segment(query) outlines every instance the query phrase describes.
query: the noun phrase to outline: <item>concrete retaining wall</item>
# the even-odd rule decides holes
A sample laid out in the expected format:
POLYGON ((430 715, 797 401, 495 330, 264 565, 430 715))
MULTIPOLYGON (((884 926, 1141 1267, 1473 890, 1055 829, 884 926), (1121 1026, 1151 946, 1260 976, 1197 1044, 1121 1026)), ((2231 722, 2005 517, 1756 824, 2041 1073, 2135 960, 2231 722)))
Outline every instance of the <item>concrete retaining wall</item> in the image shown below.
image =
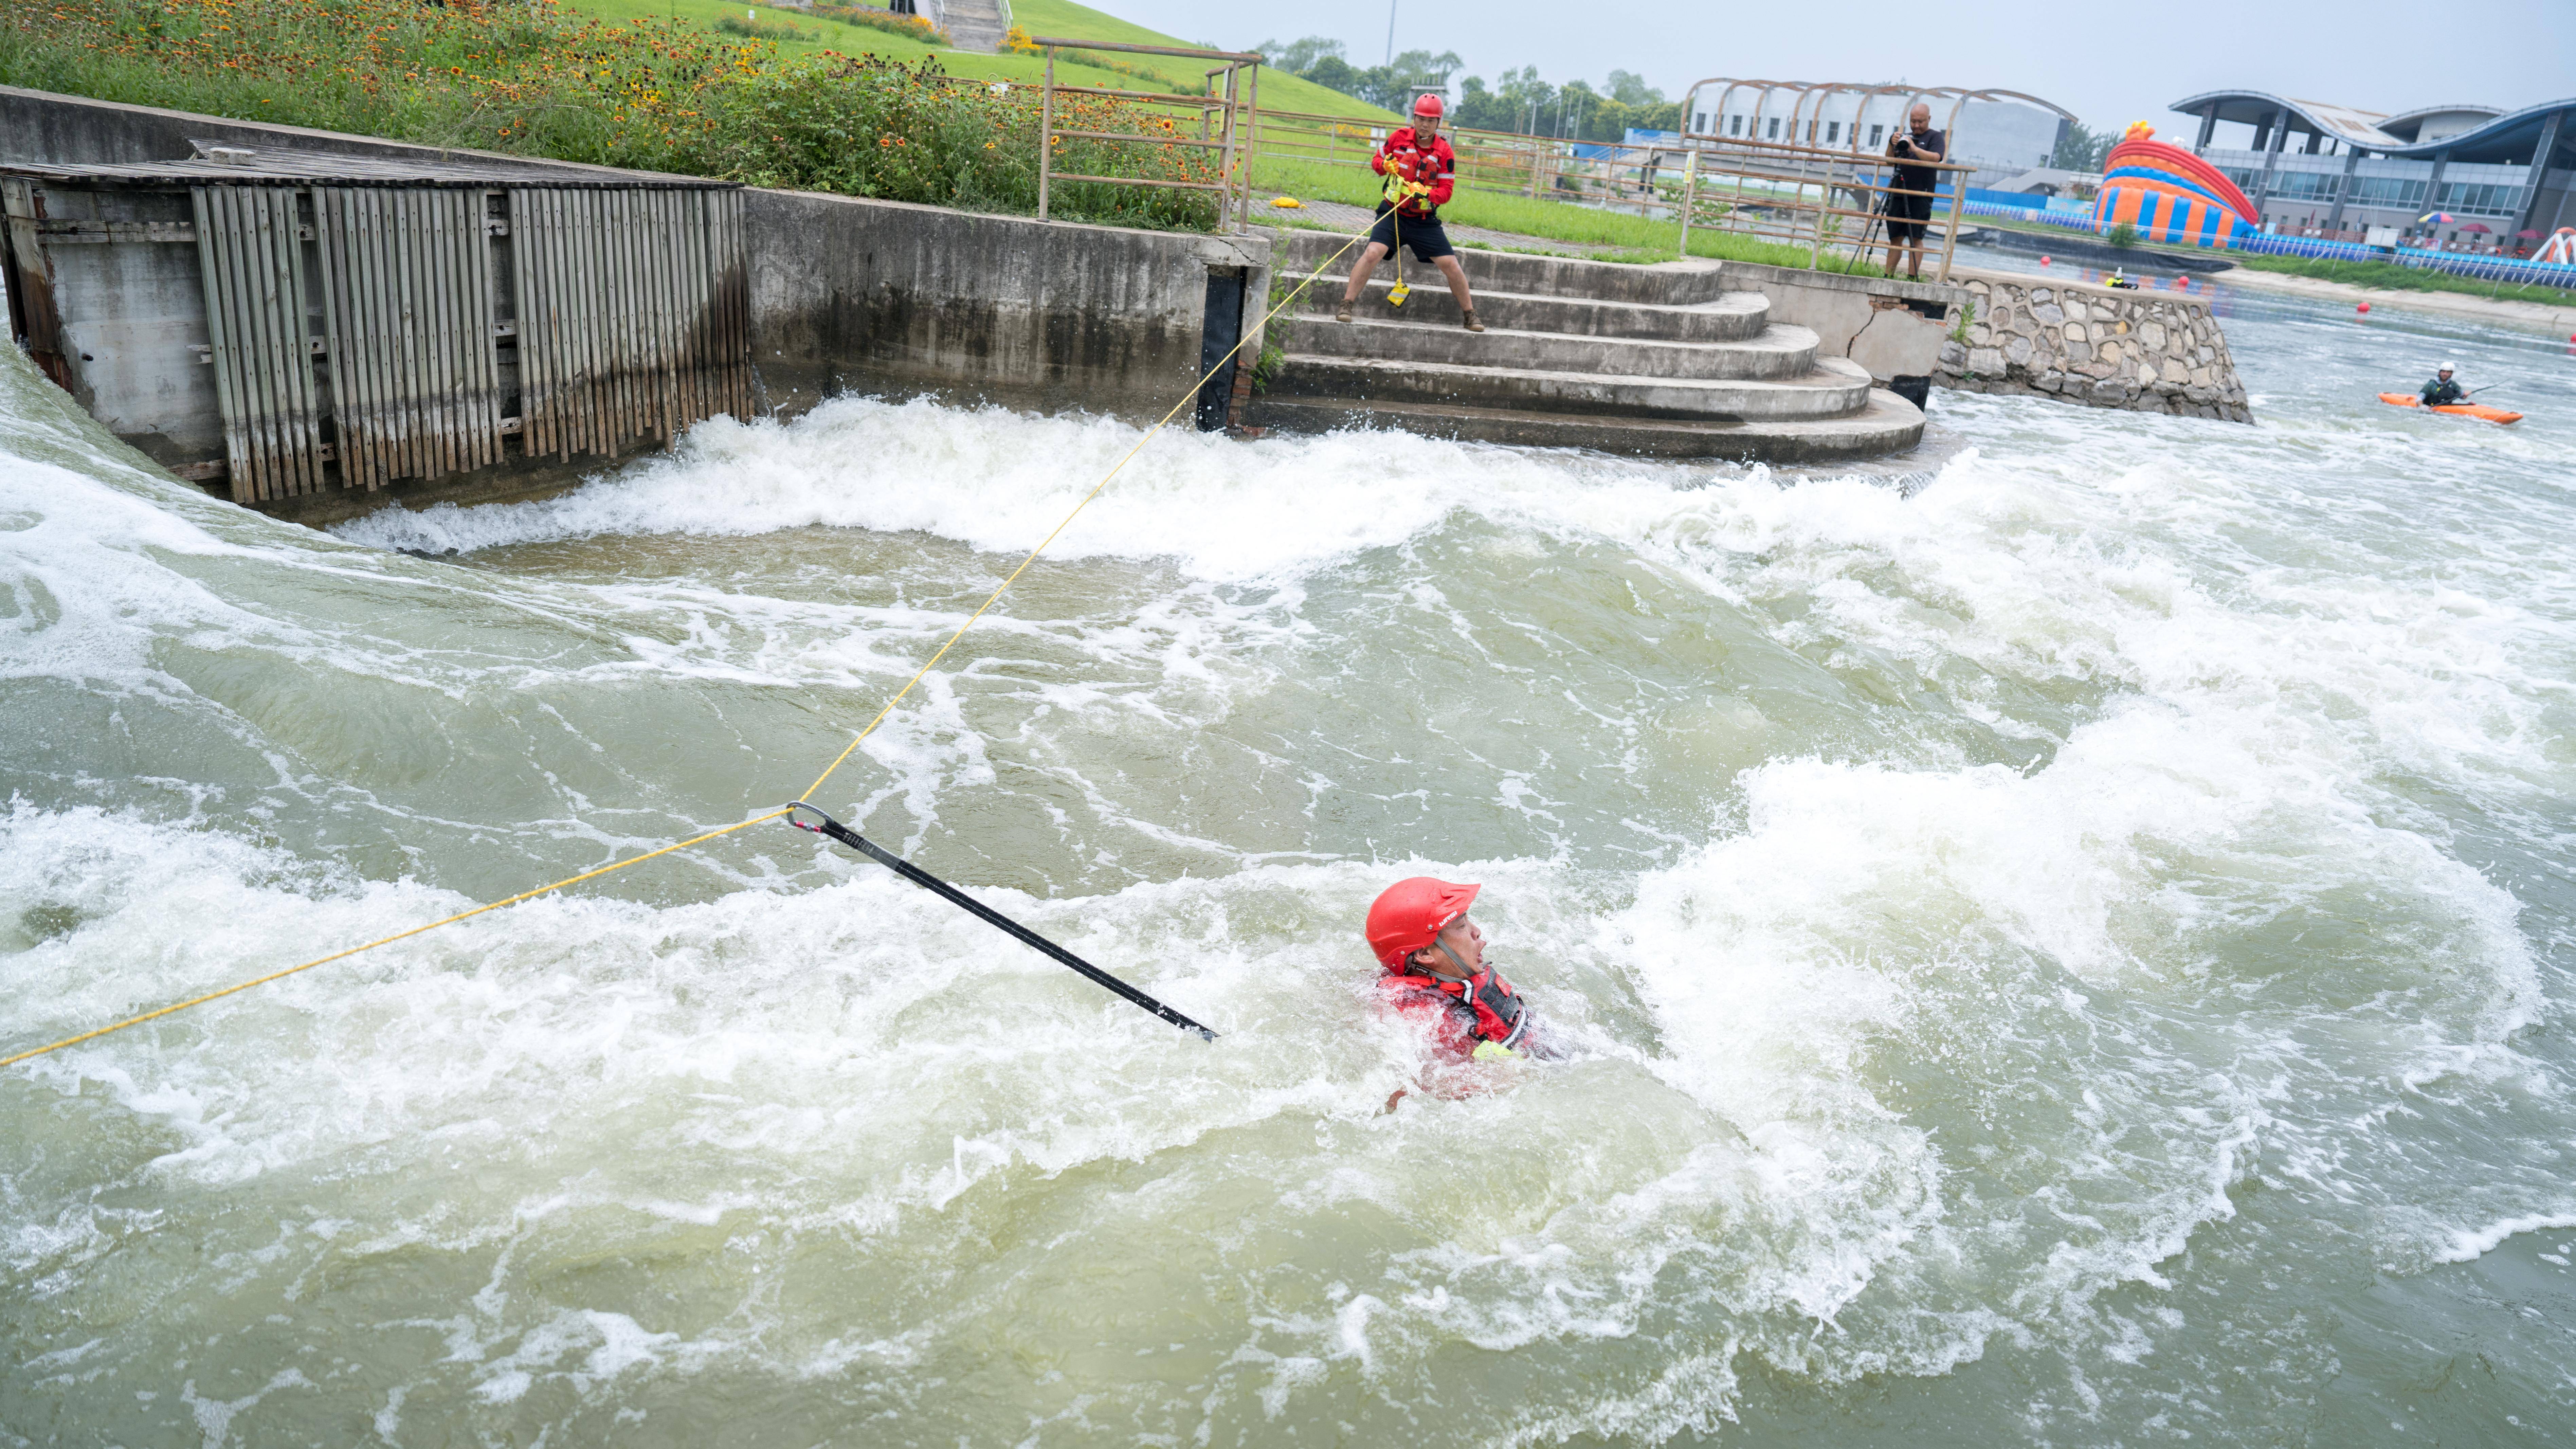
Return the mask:
MULTIPOLYGON (((1241 406, 1269 282, 1269 236, 1216 237, 1049 222, 810 193, 744 192, 753 315, 753 358, 765 412, 797 413, 837 391, 935 395, 1051 411, 1090 411, 1151 423, 1188 395, 1201 375, 1212 269, 1243 272, 1241 378, 1229 372, 1218 386, 1241 406)), ((639 173, 249 122, 0 86, 0 162, 100 166, 188 158, 192 139, 385 157, 472 156, 629 181, 639 173)), ((73 249, 85 299, 77 339, 99 379, 121 379, 141 366, 120 338, 182 348, 205 337, 193 247, 141 251, 99 246, 73 249), (119 275, 138 264, 150 275, 119 275)), ((102 388, 62 376, 120 434, 173 467, 220 450, 210 388, 200 368, 167 385, 149 378, 102 388)), ((293 506, 314 518, 383 504, 507 496, 561 481, 530 463, 370 493, 316 495, 293 506)), ((1173 425, 1195 425, 1187 407, 1173 425)))
POLYGON ((2172 292, 2118 289, 1998 273, 1953 273, 1963 281, 1976 311, 1963 336, 1944 343, 1933 379, 1938 385, 1967 391, 2047 396, 2090 405, 2250 422, 2252 415, 2221 330, 2203 300, 2172 292))
POLYGON ((1865 367, 1881 385, 1898 376, 1926 376, 1933 373, 1945 338, 1967 293, 1958 286, 1727 261, 1723 267, 1728 286, 1760 291, 1771 301, 1770 321, 1806 327, 1819 335, 1821 355, 1845 357, 1865 367))
MULTIPOLYGON (((1200 377, 1209 273, 1219 267, 1246 271, 1244 327, 1256 324, 1268 289, 1271 244, 1267 235, 1213 236, 1100 227, 812 193, 756 191, 745 194, 751 270, 754 360, 771 410, 794 413, 840 391, 932 395, 1052 411, 1092 411, 1148 423, 1163 417, 1200 377)), ((1238 354, 1247 361, 1259 355, 1257 335, 1238 354)))

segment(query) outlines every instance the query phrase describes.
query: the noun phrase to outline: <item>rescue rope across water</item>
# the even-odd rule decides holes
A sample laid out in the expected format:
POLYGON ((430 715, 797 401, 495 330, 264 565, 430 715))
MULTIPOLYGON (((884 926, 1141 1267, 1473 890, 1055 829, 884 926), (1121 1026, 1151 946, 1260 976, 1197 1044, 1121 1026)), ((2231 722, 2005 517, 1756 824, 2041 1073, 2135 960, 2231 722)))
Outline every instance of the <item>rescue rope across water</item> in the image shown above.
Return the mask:
MULTIPOLYGON (((325 965, 613 873, 766 822, 789 816, 803 801, 409 929, 104 1025, 86 1032, 0 1058, 0 1069, 134 1027, 325 965)), ((1197 398, 1207 381, 1204 377, 1177 401, 1064 516, 833 760, 802 794, 813 795, 1044 551, 1174 417, 1197 398)), ((945 898, 1017 934, 1048 953, 1098 979, 1167 1020, 1213 1038, 1214 1032, 976 903, 942 881, 935 889, 945 898)), ((1313 281, 1368 235, 1363 229, 1312 270, 1285 297, 1262 313, 1261 328, 1249 329, 1209 370, 1209 376, 1231 364, 1254 336, 1266 335, 1266 324, 1293 305, 1313 281)), ((913 879, 917 869, 887 853, 878 857, 913 879)), ((938 879, 920 871, 916 884, 938 879)))

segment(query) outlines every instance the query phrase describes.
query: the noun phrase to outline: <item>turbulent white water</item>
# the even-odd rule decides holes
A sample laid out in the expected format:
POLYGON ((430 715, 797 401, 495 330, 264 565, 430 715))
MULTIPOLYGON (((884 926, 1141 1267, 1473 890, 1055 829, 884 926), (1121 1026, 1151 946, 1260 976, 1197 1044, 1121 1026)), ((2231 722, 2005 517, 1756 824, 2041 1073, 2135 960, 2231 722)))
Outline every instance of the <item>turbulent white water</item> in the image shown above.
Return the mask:
MULTIPOLYGON (((1935 414, 1973 443, 1924 488, 1457 446, 1401 436, 1155 441, 817 799, 1226 1034, 1201 1045, 887 875, 776 824, 0 1072, 0 1440, 34 1443, 1885 1442, 2555 1442, 2575 1405, 2568 805, 2576 790, 2575 368, 2529 339, 2231 298, 2228 331, 2263 420, 2256 428, 1940 394, 1935 414), (1579 1050, 1379 1115, 1420 1049, 1370 1012, 1358 919, 1383 883, 1422 870, 1477 881, 1496 958, 1579 1050), (2380 408, 2440 348, 2520 388, 2513 431, 2380 408)), ((705 426, 681 450, 547 503, 379 516, 323 536, 155 480, 13 356, 0 360, 1 1055, 494 899, 790 799, 1136 437, 1126 425, 846 399, 792 425, 705 426)))

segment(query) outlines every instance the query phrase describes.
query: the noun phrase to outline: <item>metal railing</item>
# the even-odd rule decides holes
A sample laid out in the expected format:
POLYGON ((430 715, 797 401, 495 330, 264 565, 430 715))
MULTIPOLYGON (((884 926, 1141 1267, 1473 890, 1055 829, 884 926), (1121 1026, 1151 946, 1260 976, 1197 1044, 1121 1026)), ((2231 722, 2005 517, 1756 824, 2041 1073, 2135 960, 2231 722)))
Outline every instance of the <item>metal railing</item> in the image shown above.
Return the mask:
POLYGON ((1933 280, 1947 281, 1965 204, 1960 192, 1975 163, 1905 161, 1904 169, 1934 172, 1931 190, 1897 185, 1896 163, 1876 152, 1719 136, 1686 135, 1686 175, 1681 205, 1684 252, 1693 225, 1742 234, 1808 252, 1811 268, 1846 245, 1857 262, 1875 247, 1892 246, 1883 230, 1890 206, 1898 197, 1925 199, 1926 226, 1940 229, 1939 264, 1933 280))
MULTIPOLYGON (((1453 127, 1442 131, 1456 154, 1455 186, 1460 190, 1524 196, 1681 221, 1678 245, 1686 254, 1692 228, 1738 233, 1806 253, 1809 266, 1884 245, 1883 210, 1891 194, 1933 196, 1931 224, 1942 228, 1940 277, 1947 278, 1960 215, 1956 190, 1973 163, 1921 163, 1943 176, 1935 194, 1896 188, 1891 161, 1875 151, 1690 133, 1635 143, 1595 143, 1453 127)), ((1335 116, 1264 110, 1256 157, 1366 170, 1390 128, 1335 116)))
POLYGON ((1216 193, 1218 229, 1241 228, 1249 222, 1249 166, 1238 161, 1248 160, 1258 118, 1258 73, 1262 58, 1256 54, 1033 36, 1031 42, 1045 51, 1045 75, 1039 126, 1038 218, 1048 219, 1054 185, 1059 182, 1145 187, 1216 193), (1189 95, 1058 84, 1056 67, 1059 51, 1145 54, 1221 62, 1207 73, 1208 95, 1189 95), (1056 171, 1057 146, 1068 138, 1114 145, 1213 152, 1219 157, 1212 181, 1152 175, 1109 175, 1056 171), (1131 103, 1118 117, 1144 129, 1107 130, 1058 127, 1058 97, 1097 97, 1131 103), (1157 109, 1179 114, 1181 122, 1164 115, 1157 126, 1152 115, 1157 109), (1187 124, 1196 135, 1179 134, 1187 124))

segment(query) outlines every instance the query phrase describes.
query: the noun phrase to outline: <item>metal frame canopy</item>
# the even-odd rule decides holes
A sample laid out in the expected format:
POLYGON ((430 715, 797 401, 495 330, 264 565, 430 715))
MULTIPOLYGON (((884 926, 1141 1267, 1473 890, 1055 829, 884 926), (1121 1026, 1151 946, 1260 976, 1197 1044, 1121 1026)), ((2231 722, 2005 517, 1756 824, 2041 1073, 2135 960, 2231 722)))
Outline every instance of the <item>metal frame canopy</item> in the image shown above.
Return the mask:
POLYGON ((2427 141, 2403 141, 2381 128, 2384 123, 2412 120, 2444 111, 2484 111, 2486 106, 2418 108, 2391 116, 2249 90, 2203 92, 2169 104, 2171 111, 2196 117, 2214 114, 2214 119, 2266 127, 2286 114, 2288 127, 2342 139, 2351 148, 2389 157, 2412 159, 2447 159, 2464 163, 2530 164, 2542 137, 2576 138, 2576 127, 2564 123, 2576 109, 2576 96, 2496 113, 2492 119, 2467 130, 2427 141), (2562 119, 2559 127, 2549 125, 2553 117, 2562 119))
MULTIPOLYGON (((1711 76, 1692 82, 1682 102, 1684 136, 1706 135, 1714 139, 1725 139, 1720 132, 1695 133, 1688 124, 1697 111, 1695 98, 1705 86, 1724 86, 1710 115, 1719 117, 1737 90, 1752 88, 1757 91, 1751 135, 1742 139, 1756 139, 1774 92, 1789 92, 1793 98, 1787 118, 1789 136, 1794 142, 1801 122, 1821 118, 1826 100, 1843 94, 1859 97, 1857 116, 1878 96, 1902 96, 1906 111, 1916 102, 1930 103, 1946 97, 1952 103, 1942 126, 1956 154, 1956 123, 1960 109, 1968 100, 2027 104, 2071 122, 2079 120, 2073 113, 2041 98, 2022 92, 1997 88, 1971 90, 1954 86, 1917 86, 1852 82, 1811 82, 1711 76)), ((1861 149, 1856 126, 1847 148, 1857 155, 1861 149)))

